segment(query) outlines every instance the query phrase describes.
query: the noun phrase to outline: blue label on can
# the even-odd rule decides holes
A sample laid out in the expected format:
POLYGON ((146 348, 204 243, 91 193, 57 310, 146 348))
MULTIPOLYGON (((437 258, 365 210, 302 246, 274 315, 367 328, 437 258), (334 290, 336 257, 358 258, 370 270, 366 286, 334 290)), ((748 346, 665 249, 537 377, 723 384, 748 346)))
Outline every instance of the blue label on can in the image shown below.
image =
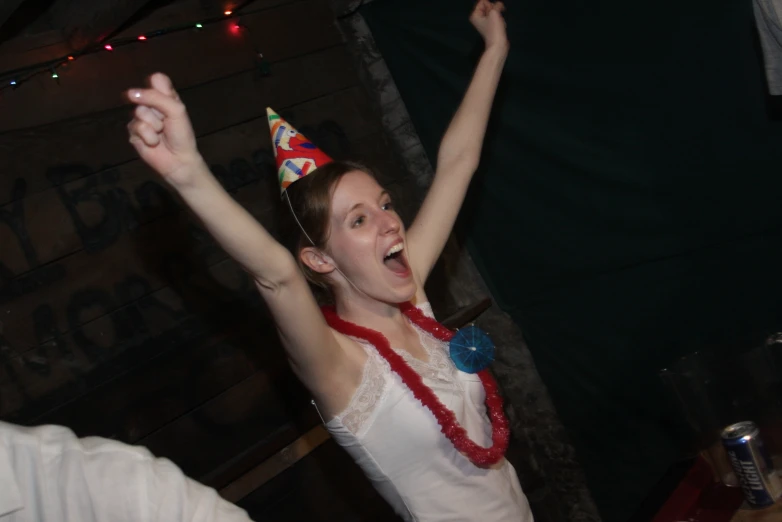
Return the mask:
POLYGON ((764 507, 774 504, 775 498, 770 486, 768 474, 774 471, 769 470, 762 445, 756 444, 757 438, 743 438, 735 441, 725 441, 726 451, 732 466, 748 503, 755 507, 764 507))

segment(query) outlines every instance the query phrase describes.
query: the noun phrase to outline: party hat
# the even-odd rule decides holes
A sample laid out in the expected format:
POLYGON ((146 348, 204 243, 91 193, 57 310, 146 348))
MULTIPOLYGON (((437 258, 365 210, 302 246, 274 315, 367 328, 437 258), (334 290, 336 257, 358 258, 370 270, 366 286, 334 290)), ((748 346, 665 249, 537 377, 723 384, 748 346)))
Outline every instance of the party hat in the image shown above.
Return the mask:
POLYGON ((267 114, 278 171, 278 177, 281 193, 285 191, 292 183, 313 172, 318 168, 333 161, 333 160, 319 149, 303 135, 271 109, 267 107, 267 114))

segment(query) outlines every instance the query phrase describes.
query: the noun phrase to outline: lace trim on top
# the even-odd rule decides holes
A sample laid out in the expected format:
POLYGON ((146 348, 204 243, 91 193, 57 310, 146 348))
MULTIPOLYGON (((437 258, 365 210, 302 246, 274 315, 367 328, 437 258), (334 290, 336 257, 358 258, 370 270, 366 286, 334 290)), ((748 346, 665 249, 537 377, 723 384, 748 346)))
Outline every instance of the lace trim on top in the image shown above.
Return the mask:
POLYGON ((333 419, 340 422, 347 429, 359 438, 372 423, 368 422, 376 410, 376 405, 382 398, 388 386, 384 374, 391 371, 387 362, 373 349, 371 345, 359 339, 354 339, 365 348, 368 357, 363 369, 362 380, 344 411, 333 419))
MULTIPOLYGON (((364 367, 361 382, 345 410, 332 419, 339 422, 356 437, 361 437, 371 424, 371 418, 377 409, 377 405, 383 397, 388 386, 387 376, 392 371, 387 362, 377 352, 372 345, 360 339, 351 337, 365 348, 368 357, 364 367)), ((439 340, 414 325, 419 335, 420 341, 426 352, 429 360, 425 362, 413 357, 409 352, 392 347, 424 380, 427 385, 434 389, 457 391, 461 390, 456 376, 457 368, 449 356, 447 343, 439 340)), ((425 314, 432 316, 432 310, 428 302, 419 306, 425 314)))
POLYGON ((429 360, 425 362, 418 359, 405 350, 393 349, 402 356, 405 360, 424 380, 429 387, 456 391, 460 389, 456 377, 457 368, 451 359, 448 352, 448 344, 435 338, 416 326, 421 343, 427 354, 429 360))

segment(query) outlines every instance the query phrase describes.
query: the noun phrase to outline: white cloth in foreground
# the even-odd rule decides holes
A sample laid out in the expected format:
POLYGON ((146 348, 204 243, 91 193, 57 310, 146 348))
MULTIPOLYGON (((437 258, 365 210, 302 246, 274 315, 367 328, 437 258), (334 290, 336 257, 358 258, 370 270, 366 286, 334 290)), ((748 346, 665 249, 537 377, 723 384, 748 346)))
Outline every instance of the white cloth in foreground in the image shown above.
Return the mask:
POLYGON ((96 437, 78 439, 70 429, 58 426, 44 426, 28 428, 0 422, 0 522, 96 522, 100 521, 127 522, 250 522, 246 512, 221 498, 216 491, 185 476, 180 469, 167 459, 156 458, 146 449, 96 437))

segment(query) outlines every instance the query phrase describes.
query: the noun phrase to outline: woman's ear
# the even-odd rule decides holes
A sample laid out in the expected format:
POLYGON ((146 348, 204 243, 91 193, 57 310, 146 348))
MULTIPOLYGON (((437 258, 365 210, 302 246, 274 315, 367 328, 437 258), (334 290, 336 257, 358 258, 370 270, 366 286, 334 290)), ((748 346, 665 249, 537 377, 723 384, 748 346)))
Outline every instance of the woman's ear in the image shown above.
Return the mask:
POLYGON ((336 267, 330 257, 323 252, 313 247, 305 247, 300 252, 300 258, 304 264, 316 273, 325 274, 333 272, 336 267))

